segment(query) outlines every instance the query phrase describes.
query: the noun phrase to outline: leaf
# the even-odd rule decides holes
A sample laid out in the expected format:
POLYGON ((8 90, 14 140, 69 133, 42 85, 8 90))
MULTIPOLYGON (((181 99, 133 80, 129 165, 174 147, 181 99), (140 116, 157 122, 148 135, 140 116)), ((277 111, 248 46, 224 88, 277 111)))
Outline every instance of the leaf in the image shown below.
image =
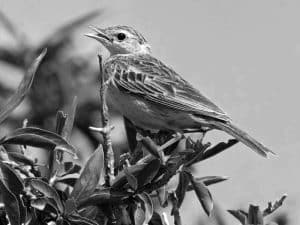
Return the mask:
POLYGON ((67 115, 67 119, 62 131, 62 137, 63 137, 68 141, 69 141, 73 127, 75 116, 77 105, 77 96, 75 96, 73 100, 73 102, 71 107, 67 115))
POLYGON ((244 213, 240 210, 226 210, 237 219, 239 220, 241 224, 245 225, 247 220, 247 214, 244 213))
POLYGON ((148 224, 150 221, 152 217, 154 211, 153 204, 152 200, 148 193, 144 192, 144 193, 138 195, 138 197, 142 200, 143 204, 144 212, 145 216, 144 220, 144 224, 148 224))
POLYGON ((160 160, 156 159, 154 159, 147 163, 147 165, 140 171, 139 171, 136 177, 138 181, 138 187, 141 187, 151 182, 156 175, 159 169, 161 164, 160 165, 160 160))
POLYGON ((251 224, 258 225, 262 225, 264 224, 263 217, 261 210, 260 210, 259 206, 251 205, 249 206, 248 215, 248 224, 253 225, 251 224))
POLYGON ((194 179, 198 182, 202 182, 207 186, 217 183, 222 182, 228 180, 228 177, 222 176, 205 176, 207 177, 196 178, 194 179))
POLYGON ((134 224, 136 225, 140 225, 147 224, 143 221, 145 221, 145 213, 143 209, 142 208, 140 203, 138 203, 137 205, 136 203, 136 208, 134 212, 134 224))
POLYGON ((71 194, 70 198, 74 198, 77 202, 91 195, 99 182, 101 174, 103 167, 104 159, 102 145, 99 145, 98 147, 88 160, 80 176, 75 184, 74 188, 71 194))
POLYGON ((127 180, 129 185, 130 185, 133 190, 137 190, 138 186, 138 182, 135 176, 134 176, 127 170, 129 169, 125 167, 124 170, 124 174, 125 172, 126 178, 127 180))
POLYGON ((45 48, 42 52, 27 69, 22 81, 19 85, 17 90, 11 98, 3 105, 1 110, 0 111, 0 123, 2 123, 8 116, 23 100, 27 94, 28 93, 33 81, 33 79, 38 67, 40 64, 46 53, 46 49, 45 48))
POLYGON ((8 152, 8 155, 9 159, 18 163, 22 163, 26 165, 34 166, 35 165, 34 161, 22 154, 17 152, 8 152))
POLYGON ((71 223, 71 224, 78 225, 98 225, 98 223, 97 222, 87 218, 79 215, 80 214, 73 214, 69 216, 68 219, 71 223))
POLYGON ((0 190, 2 194, 2 197, 5 209, 6 212, 11 225, 20 225, 21 223, 19 207, 19 205, 18 201, 16 197, 8 188, 3 182, 4 181, 0 180, 0 190))
POLYGON ((156 212, 154 212, 152 217, 149 223, 149 225, 163 225, 163 223, 160 215, 156 212))
POLYGON ((234 139, 229 139, 227 143, 223 142, 220 143, 205 151, 203 155, 202 160, 208 159, 209 158, 229 148, 239 142, 238 140, 234 139))
POLYGON ((177 205, 179 209, 181 206, 185 196, 185 194, 187 190, 188 186, 190 182, 188 173, 184 171, 181 171, 179 175, 179 180, 178 185, 176 189, 177 205))
POLYGON ((41 180, 36 179, 32 179, 31 181, 30 179, 30 185, 35 189, 42 193, 45 197, 53 199, 60 213, 63 213, 64 209, 63 205, 61 201, 60 197, 54 188, 52 187, 47 183, 41 180))
POLYGON ((110 203, 119 203, 130 195, 132 194, 130 193, 117 191, 106 189, 102 190, 97 191, 91 195, 82 200, 77 204, 78 206, 78 208, 80 208, 93 205, 100 205, 110 203))
POLYGON ((169 194, 166 189, 166 185, 165 185, 162 187, 157 190, 156 190, 158 197, 159 202, 162 208, 163 207, 167 207, 168 203, 168 198, 169 194))
MULTIPOLYGON (((228 177, 224 176, 205 176, 207 177, 193 178, 197 181, 195 182, 203 182, 205 186, 207 186, 221 182, 228 180, 228 177)), ((192 185, 189 185, 187 189, 187 191, 193 190, 193 189, 192 185)))
POLYGON ((72 187, 74 187, 74 186, 78 179, 73 177, 61 177, 63 178, 58 178, 56 179, 56 183, 60 182, 64 184, 68 185, 72 187))
POLYGON ((31 200, 30 204, 31 206, 32 207, 37 209, 41 211, 45 211, 44 210, 48 202, 46 198, 39 198, 31 200))
POLYGON ((74 199, 70 198, 71 199, 67 199, 65 203, 65 215, 69 215, 76 210, 76 203, 74 199))
POLYGON ((24 190, 24 186, 22 181, 18 174, 9 166, 0 161, 1 175, 1 179, 9 190, 15 195, 19 196, 23 191, 24 190))
POLYGON ((31 146, 44 148, 53 150, 56 147, 63 151, 70 153, 75 156, 76 152, 75 148, 60 136, 52 132, 38 128, 32 127, 24 127, 26 128, 21 128, 17 129, 7 136, 2 140, 1 140, 0 144, 12 144, 27 145, 31 146))
POLYGON ((12 193, 15 197, 18 203, 20 218, 20 223, 22 223, 25 221, 27 212, 23 202, 20 196, 23 192, 24 191, 24 187, 23 182, 17 173, 9 166, 0 161, 1 175, 1 179, 3 183, 8 189, 8 190, 12 192, 12 193))
POLYGON ((213 208, 213 202, 212 197, 208 189, 204 184, 203 182, 197 182, 192 175, 192 174, 189 173, 189 177, 192 185, 197 196, 205 212, 209 217, 213 208))
POLYGON ((56 203, 52 199, 45 197, 40 197, 36 199, 32 199, 30 203, 30 206, 40 211, 55 213, 53 214, 57 215, 59 213, 57 207, 56 203))
POLYGON ((130 120, 128 120, 125 116, 124 119, 124 124, 126 132, 127 140, 129 147, 131 153, 134 153, 135 148, 136 150, 137 142, 136 138, 137 132, 135 126, 132 124, 130 120))
POLYGON ((27 210, 25 206, 23 201, 20 196, 16 196, 19 206, 20 216, 20 222, 23 223, 26 221, 27 217, 27 210))
POLYGON ((70 174, 79 173, 81 169, 81 166, 77 165, 79 164, 75 164, 72 162, 64 162, 64 166, 65 174, 70 174))
MULTIPOLYGON (((126 184, 127 180, 126 175, 124 171, 121 171, 116 178, 112 181, 112 185, 110 186, 114 189, 118 189, 121 188, 126 184)), ((135 176, 146 167, 147 164, 143 163, 144 164, 138 164, 128 167, 127 168, 128 172, 133 175, 135 176)))

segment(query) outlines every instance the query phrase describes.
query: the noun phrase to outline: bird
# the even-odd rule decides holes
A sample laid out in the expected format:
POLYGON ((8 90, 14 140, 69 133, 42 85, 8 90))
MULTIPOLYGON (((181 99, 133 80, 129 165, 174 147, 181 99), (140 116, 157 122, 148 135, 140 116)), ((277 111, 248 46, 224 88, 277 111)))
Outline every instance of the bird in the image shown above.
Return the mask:
POLYGON ((183 133, 188 130, 202 130, 209 131, 215 129, 223 131, 235 138, 263 157, 267 157, 269 153, 276 154, 233 123, 230 117, 219 107, 204 95, 170 67, 152 55, 151 46, 140 32, 129 26, 121 25, 109 26, 111 27, 102 28, 94 26, 89 26, 94 32, 85 35, 98 41, 102 46, 108 50, 109 55, 103 62, 103 72, 107 87, 106 97, 113 107, 119 111, 124 117, 128 119, 137 127, 148 130, 170 131, 176 133, 183 133))

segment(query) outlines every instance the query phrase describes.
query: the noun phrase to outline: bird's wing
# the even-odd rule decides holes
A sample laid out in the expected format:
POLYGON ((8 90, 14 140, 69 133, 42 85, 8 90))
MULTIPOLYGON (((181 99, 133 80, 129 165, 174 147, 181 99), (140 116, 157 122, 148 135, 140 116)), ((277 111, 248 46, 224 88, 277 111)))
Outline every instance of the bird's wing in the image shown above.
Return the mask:
POLYGON ((223 111, 176 73, 175 71, 168 67, 160 61, 149 55, 129 55, 123 56, 116 57, 109 62, 109 66, 113 72, 111 78, 119 90, 134 95, 142 96, 146 100, 151 102, 157 104, 177 110, 193 113, 201 116, 206 116, 226 121, 229 120, 228 116, 223 111))

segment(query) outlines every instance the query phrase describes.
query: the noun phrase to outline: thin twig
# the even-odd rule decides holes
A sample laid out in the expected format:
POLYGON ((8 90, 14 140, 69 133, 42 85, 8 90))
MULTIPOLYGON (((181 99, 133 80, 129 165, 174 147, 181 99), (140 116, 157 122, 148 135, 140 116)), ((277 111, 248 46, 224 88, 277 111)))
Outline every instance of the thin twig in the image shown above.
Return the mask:
POLYGON ((104 177, 105 181, 105 186, 109 187, 110 185, 110 178, 114 176, 114 155, 112 147, 111 134, 111 130, 114 128, 109 125, 109 120, 108 109, 105 96, 106 96, 106 92, 107 86, 106 86, 103 74, 102 61, 102 57, 98 54, 99 68, 100 72, 99 76, 100 84, 100 101, 101 105, 100 110, 102 126, 102 128, 98 128, 90 127, 91 130, 99 132, 103 135, 103 140, 104 162, 104 169, 105 173, 104 177))

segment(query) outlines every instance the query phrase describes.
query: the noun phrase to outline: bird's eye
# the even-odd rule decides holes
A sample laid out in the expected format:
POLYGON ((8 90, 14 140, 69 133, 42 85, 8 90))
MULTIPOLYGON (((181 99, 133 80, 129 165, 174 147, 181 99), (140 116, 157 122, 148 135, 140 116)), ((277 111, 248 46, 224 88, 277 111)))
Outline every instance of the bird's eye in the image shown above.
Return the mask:
POLYGON ((123 41, 126 37, 127 36, 123 33, 119 33, 117 34, 117 38, 119 41, 123 41))

